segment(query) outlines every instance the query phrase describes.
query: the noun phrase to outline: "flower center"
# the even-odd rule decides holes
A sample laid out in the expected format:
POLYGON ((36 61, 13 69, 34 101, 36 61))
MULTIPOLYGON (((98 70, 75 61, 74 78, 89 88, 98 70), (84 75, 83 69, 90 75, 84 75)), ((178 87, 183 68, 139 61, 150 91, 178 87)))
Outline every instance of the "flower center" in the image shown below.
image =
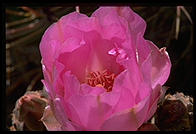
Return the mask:
POLYGON ((108 93, 109 92, 112 91, 113 84, 115 76, 115 74, 108 71, 109 70, 106 70, 102 71, 90 72, 89 77, 87 79, 87 83, 91 86, 96 87, 94 86, 100 87, 104 87, 108 93))

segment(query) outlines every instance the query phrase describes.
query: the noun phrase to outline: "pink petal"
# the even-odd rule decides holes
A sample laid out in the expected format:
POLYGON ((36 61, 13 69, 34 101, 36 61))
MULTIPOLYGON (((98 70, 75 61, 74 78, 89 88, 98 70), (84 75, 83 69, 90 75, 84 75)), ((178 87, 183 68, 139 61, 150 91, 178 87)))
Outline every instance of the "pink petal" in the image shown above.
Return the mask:
POLYGON ((129 74, 127 70, 124 71, 115 78, 117 79, 115 79, 113 87, 112 92, 118 92, 120 96, 120 99, 119 97, 118 102, 116 106, 115 107, 114 111, 115 113, 131 107, 135 104, 134 99, 135 99, 134 96, 133 91, 134 93, 132 86, 133 86, 130 81, 129 74))
POLYGON ((74 37, 70 37, 66 39, 61 45, 60 49, 60 53, 69 52, 71 52, 75 50, 80 47, 82 47, 80 46, 84 44, 81 44, 82 39, 74 37))
POLYGON ((65 101, 69 99, 72 95, 80 93, 79 92, 80 88, 80 84, 77 78, 69 72, 67 72, 63 74, 63 78, 64 90, 64 97, 65 101))
POLYGON ((53 112, 55 116, 55 117, 62 126, 66 127, 66 122, 68 121, 68 117, 66 113, 65 113, 63 98, 59 98, 61 97, 57 98, 54 98, 54 99, 50 101, 50 105, 53 112))
POLYGON ((45 126, 46 126, 47 130, 52 131, 61 131, 62 129, 61 128, 61 124, 58 122, 53 114, 53 112, 51 110, 50 106, 47 106, 47 108, 46 106, 42 117, 41 120, 45 126))
POLYGON ((54 61, 55 53, 57 47, 58 49, 58 47, 64 40, 64 39, 61 32, 60 31, 60 30, 57 25, 57 23, 52 24, 48 29, 47 29, 42 37, 40 44, 40 50, 44 66, 45 64, 47 69, 48 68, 49 71, 52 71, 52 65, 54 61))
POLYGON ((53 89, 55 93, 55 97, 59 96, 63 96, 64 94, 64 90, 63 92, 64 88, 63 86, 64 86, 61 76, 60 78, 60 75, 64 68, 64 65, 63 65, 57 61, 55 61, 54 63, 55 67, 54 65, 52 73, 53 78, 52 83, 51 81, 53 87, 51 88, 53 89))
POLYGON ((58 62, 59 62, 64 65, 65 69, 64 67, 64 72, 69 71, 70 71, 82 82, 86 81, 84 80, 85 76, 85 70, 87 62, 87 59, 89 55, 88 52, 89 54, 89 49, 87 45, 80 45, 79 43, 77 44, 71 43, 73 44, 66 44, 71 46, 68 46, 71 48, 72 46, 72 50, 74 51, 69 52, 61 53, 58 58, 58 62), (78 47, 77 49, 73 48, 77 46, 78 47), (79 45, 81 46, 78 46, 79 45))
POLYGON ((153 88, 158 84, 163 85, 165 83, 169 76, 171 67, 171 62, 167 52, 166 52, 165 48, 157 49, 159 48, 150 41, 148 41, 148 43, 152 50, 152 55, 151 53, 152 61, 152 79, 151 77, 152 81, 152 88, 153 88))
POLYGON ((50 83, 45 80, 41 80, 42 84, 43 82, 44 88, 48 94, 50 98, 54 98, 55 96, 55 94, 52 87, 51 83, 50 83))
POLYGON ((53 73, 54 79, 52 83, 53 84, 53 88, 51 88, 55 91, 56 97, 62 97, 66 100, 73 94, 77 94, 79 91, 80 87, 80 83, 77 78, 77 77, 72 74, 71 73, 70 71, 66 71, 65 68, 65 66, 61 63, 57 61, 55 61, 55 65, 53 73))
POLYGON ((52 72, 53 69, 53 65, 55 58, 54 59, 55 55, 56 47, 59 43, 59 42, 55 40, 52 40, 48 41, 41 41, 40 46, 40 50, 42 58, 42 61, 45 66, 49 72, 52 72))
POLYGON ((131 32, 134 32, 134 34, 141 33, 141 35, 143 35, 145 31, 146 25, 145 21, 138 15, 131 10, 131 8, 127 7, 101 7, 95 11, 92 15, 93 17, 97 17, 101 26, 103 29, 103 33, 104 37, 109 39, 115 36, 124 39, 126 34, 125 33, 125 29, 122 29, 126 27, 127 30, 127 27, 125 21, 125 20, 128 22, 131 32))
POLYGON ((143 36, 146 28, 146 22, 138 15, 134 12, 132 10, 130 7, 101 7, 95 11, 92 15, 94 17, 98 18, 99 23, 101 26, 101 33, 102 37, 106 39, 115 41, 117 43, 121 44, 128 49, 132 49, 132 50, 135 55, 136 51, 136 47, 137 43, 136 40, 138 36, 143 36))
POLYGON ((142 36, 138 36, 137 39, 137 47, 138 59, 138 63, 141 65, 147 58, 150 54, 151 53, 151 49, 148 43, 149 42, 145 40, 142 36))
POLYGON ((42 117, 41 120, 44 124, 46 127, 48 131, 81 131, 81 128, 80 128, 76 125, 73 123, 69 121, 66 122, 66 127, 61 124, 57 121, 55 116, 54 115, 50 106, 47 106, 47 108, 46 106, 42 117))
POLYGON ((40 43, 40 47, 41 55, 43 59, 43 63, 49 71, 52 71, 52 65, 56 57, 58 57, 58 56, 60 52, 59 51, 67 44, 73 43, 72 42, 72 40, 79 39, 77 40, 81 40, 83 35, 83 32, 86 31, 90 31, 94 29, 95 18, 90 18, 87 16, 86 15, 75 12, 73 12, 63 17, 56 23, 55 23, 48 28, 45 32, 40 43), (67 39, 69 38, 73 38, 74 36, 74 39, 67 39), (66 43, 69 42, 71 43, 66 43))
POLYGON ((52 77, 50 72, 46 69, 45 65, 42 65, 42 69, 44 77, 44 80, 41 80, 43 84, 46 91, 51 98, 54 98, 54 94, 55 96, 52 86, 52 77))
POLYGON ((123 17, 127 20, 129 24, 129 29, 130 27, 131 31, 135 33, 135 34, 140 33, 141 35, 142 36, 143 36, 146 28, 146 24, 145 20, 142 19, 144 18, 142 18, 137 14, 134 12, 133 11, 130 7, 117 7, 116 10, 117 10, 119 15, 123 17))
POLYGON ((79 31, 87 32, 97 29, 98 25, 97 27, 97 22, 96 22, 97 20, 93 17, 89 17, 86 15, 81 13, 75 12, 73 12, 69 14, 64 16, 61 18, 60 19, 58 23, 59 27, 62 31, 63 35, 64 33, 64 39, 67 35, 67 34, 72 36, 74 37, 78 37, 82 34, 78 34, 78 32, 75 32, 76 30, 79 31), (69 33, 69 30, 73 31, 71 32, 73 33, 69 33))
POLYGON ((84 95, 86 96, 79 95, 75 95, 71 97, 68 103, 68 105, 66 105, 69 110, 70 113, 69 117, 71 117, 72 122, 74 122, 81 125, 80 126, 85 130, 99 130, 100 125, 101 125, 104 120, 106 115, 107 115, 111 108, 112 107, 105 103, 103 103, 101 102, 101 98, 100 96, 84 95), (74 118, 77 117, 79 118, 74 118))
POLYGON ((138 90, 136 97, 136 103, 140 102, 142 100, 151 93, 152 89, 151 84, 151 75, 152 63, 151 54, 150 52, 147 58, 146 56, 145 62, 144 60, 142 63, 139 64, 142 64, 138 66, 140 66, 141 77, 142 79, 139 86, 141 87, 140 90, 138 90))
POLYGON ((117 113, 112 116, 107 120, 105 121, 101 127, 101 130, 104 131, 136 131, 142 124, 146 116, 149 105, 149 96, 142 101, 133 107, 133 108, 125 110, 119 113, 117 113))
MULTIPOLYGON (((114 89, 112 90, 115 90, 115 82, 119 81, 119 89, 129 89, 129 91, 132 97, 133 99, 134 97, 134 102, 132 99, 132 101, 134 104, 140 102, 140 100, 141 100, 147 96, 148 96, 151 90, 151 84, 147 77, 145 76, 146 70, 144 69, 140 69, 138 63, 137 65, 136 57, 130 57, 127 61, 123 63, 123 64, 127 70, 128 71, 121 76, 121 74, 118 76, 122 78, 117 79, 118 77, 116 79, 114 83, 114 89)), ((131 104, 131 102, 125 102, 128 104, 128 103, 131 104)), ((126 106, 124 105, 123 107, 128 107, 128 105, 126 106)), ((146 72, 149 74, 150 74, 150 72, 146 72)), ((148 66, 148 70, 150 69, 148 66)), ((129 93, 125 93, 125 94, 129 94, 129 93)), ((121 109, 117 110, 118 111, 121 109)), ((130 99, 129 97, 128 99, 130 99)))
POLYGON ((160 99, 161 92, 162 88, 161 85, 157 85, 153 90, 150 98, 150 103, 147 115, 146 116, 145 122, 146 121, 148 121, 153 115, 156 111, 157 107, 158 100, 160 99))
POLYGON ((101 29, 101 33, 99 34, 101 34, 103 38, 107 39, 111 39, 111 38, 115 37, 119 38, 123 40, 125 39, 125 29, 124 31, 123 26, 120 22, 116 9, 113 7, 101 7, 97 9, 91 16, 92 17, 96 17, 99 23, 101 29))
POLYGON ((64 131, 81 131, 81 127, 77 124, 68 120, 71 118, 69 118, 66 107, 66 103, 62 97, 58 97, 60 98, 56 98, 50 102, 51 109, 57 120, 61 125, 61 129, 64 131))
POLYGON ((68 116, 71 120, 73 122, 81 126, 83 130, 99 130, 100 125, 102 124, 105 119, 109 117, 112 113, 113 108, 116 104, 118 101, 120 96, 118 92, 105 92, 105 88, 95 87, 88 86, 87 84, 83 84, 81 85, 80 94, 73 94, 68 101, 65 102, 65 109, 68 116))
POLYGON ((92 95, 97 96, 105 92, 107 90, 105 88, 99 87, 92 87, 86 84, 82 84, 81 86, 80 93, 83 95, 92 95))

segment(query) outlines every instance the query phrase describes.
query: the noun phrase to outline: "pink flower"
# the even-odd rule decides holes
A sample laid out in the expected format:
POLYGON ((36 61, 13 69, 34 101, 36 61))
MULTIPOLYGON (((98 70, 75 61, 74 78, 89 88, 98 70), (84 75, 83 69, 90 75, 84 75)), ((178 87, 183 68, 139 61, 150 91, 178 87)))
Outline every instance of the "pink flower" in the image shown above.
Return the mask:
POLYGON ((136 130, 145 122, 150 119, 155 112, 157 107, 157 103, 161 95, 163 95, 162 85, 167 81, 170 71, 171 63, 165 48, 158 49, 151 41, 145 40, 143 36, 145 31, 146 25, 145 21, 128 7, 100 7, 89 17, 76 11, 62 17, 59 21, 50 26, 44 34, 40 43, 40 47, 44 77, 43 83, 45 88, 49 95, 51 105, 46 108, 46 112, 50 108, 53 112, 59 127, 54 128, 44 122, 48 130, 82 130, 86 131, 91 130, 136 130))

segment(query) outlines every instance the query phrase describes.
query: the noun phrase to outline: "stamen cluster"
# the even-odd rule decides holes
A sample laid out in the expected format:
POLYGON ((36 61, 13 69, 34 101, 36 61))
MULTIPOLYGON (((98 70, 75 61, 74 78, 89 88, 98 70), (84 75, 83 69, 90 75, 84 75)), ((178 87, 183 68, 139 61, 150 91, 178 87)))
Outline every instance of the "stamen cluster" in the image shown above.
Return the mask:
POLYGON ((108 71, 109 70, 103 70, 105 71, 100 71, 92 72, 90 73, 88 78, 87 79, 87 83, 91 86, 96 87, 94 86, 104 87, 108 93, 109 92, 112 91, 113 84, 115 76, 115 74, 108 71))

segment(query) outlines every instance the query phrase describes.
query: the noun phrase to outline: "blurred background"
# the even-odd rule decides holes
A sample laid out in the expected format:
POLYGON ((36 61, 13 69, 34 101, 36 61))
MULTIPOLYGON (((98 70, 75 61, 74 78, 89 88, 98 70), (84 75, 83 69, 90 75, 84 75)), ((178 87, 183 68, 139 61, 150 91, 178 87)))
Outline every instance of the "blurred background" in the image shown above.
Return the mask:
MULTIPOLYGON (((6 98, 6 126, 8 130, 11 125, 11 113, 17 100, 27 91, 41 90, 43 87, 41 80, 43 77, 41 67, 41 56, 39 50, 39 45, 42 36, 45 31, 51 24, 55 22, 63 16, 76 10, 74 6, 72 7, 7 7, 6 10, 6 98)), ((149 6, 145 7, 130 5, 132 9, 142 17, 147 23, 147 27, 145 35, 145 38, 154 42, 159 48, 166 47, 171 59, 172 65, 171 73, 169 78, 165 85, 169 87, 168 93, 182 92, 186 95, 192 96, 193 92, 193 24, 192 20, 193 14, 193 8, 181 6, 163 7, 156 6, 154 7, 149 6)), ((99 6, 80 6, 80 12, 90 16, 99 6)))

